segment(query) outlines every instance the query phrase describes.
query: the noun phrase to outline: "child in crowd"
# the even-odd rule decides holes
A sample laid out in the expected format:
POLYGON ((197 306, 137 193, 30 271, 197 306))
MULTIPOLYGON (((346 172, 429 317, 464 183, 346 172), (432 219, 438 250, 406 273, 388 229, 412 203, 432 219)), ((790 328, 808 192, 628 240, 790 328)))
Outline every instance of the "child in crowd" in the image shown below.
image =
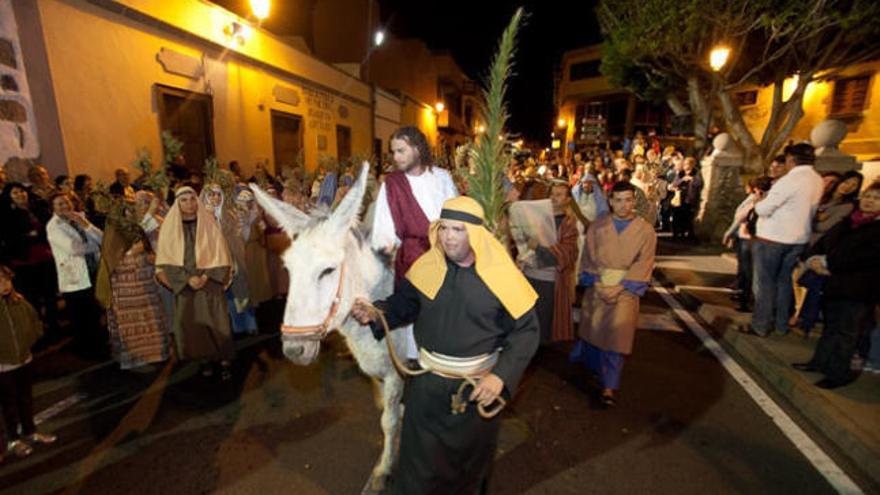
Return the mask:
MULTIPOLYGON (((33 415, 33 405, 31 367, 32 358, 31 347, 42 334, 43 326, 35 309, 15 290, 12 282, 13 273, 8 267, 0 265, 0 407, 2 407, 7 444, 5 449, 0 449, 0 461, 4 450, 24 458, 34 452, 31 445, 35 443, 50 444, 56 441, 56 435, 36 433, 33 415)), ((0 428, 0 442, 5 441, 0 428)))

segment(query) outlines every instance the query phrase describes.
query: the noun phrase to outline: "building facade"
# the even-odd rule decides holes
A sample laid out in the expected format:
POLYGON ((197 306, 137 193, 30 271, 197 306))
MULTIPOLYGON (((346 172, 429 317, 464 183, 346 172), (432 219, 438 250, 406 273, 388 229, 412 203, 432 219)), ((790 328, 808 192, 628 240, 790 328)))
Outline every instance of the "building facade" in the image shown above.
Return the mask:
MULTIPOLYGON (((314 169, 323 155, 345 160, 354 154, 369 155, 373 152, 373 108, 371 87, 360 79, 291 46, 282 39, 252 26, 249 22, 213 4, 196 0, 153 2, 138 0, 0 0, 0 6, 13 12, 17 30, 17 42, 26 74, 12 74, 40 97, 30 100, 37 135, 38 151, 23 149, 19 156, 39 160, 53 173, 88 173, 99 179, 111 178, 114 169, 132 165, 138 149, 147 148, 157 163, 162 157, 161 132, 168 130, 183 142, 187 167, 201 171, 205 159, 212 156, 223 162, 238 160, 247 173, 259 162, 268 163, 272 171, 294 163, 301 154, 306 169, 314 169)), ((8 125, 4 122, 3 137, 9 139, 8 125)), ((25 101, 26 92, 13 101, 25 101)), ((4 161, 10 160, 4 144, 4 161)))
POLYGON ((601 45, 595 45, 563 53, 557 78, 555 97, 558 115, 558 122, 553 138, 558 139, 560 146, 572 151, 596 145, 619 146, 625 138, 633 136, 636 131, 647 133, 654 130, 660 138, 687 140, 685 135, 673 134, 672 113, 664 106, 641 101, 625 89, 614 87, 600 71, 601 59, 601 45))
MULTIPOLYGON (((574 143, 575 148, 606 142, 615 144, 639 131, 646 132, 653 128, 663 140, 686 144, 688 136, 676 127, 672 113, 667 107, 639 101, 625 89, 613 87, 599 71, 601 60, 601 47, 596 45, 567 52, 563 55, 557 84, 556 99, 559 119, 565 124, 555 131, 564 137, 565 144, 574 143)), ((880 87, 876 83, 876 75, 880 67, 880 61, 873 61, 845 68, 831 80, 807 85, 803 103, 804 114, 789 138, 795 141, 809 140, 811 130, 819 123, 828 119, 840 120, 846 124, 849 133, 840 145, 841 152, 853 155, 860 161, 880 158, 880 87)), ((773 85, 765 87, 744 86, 734 94, 741 108, 745 122, 755 138, 759 140, 770 117, 773 89, 773 85)), ((787 97, 795 87, 795 80, 789 79, 784 83, 783 96, 787 97)))

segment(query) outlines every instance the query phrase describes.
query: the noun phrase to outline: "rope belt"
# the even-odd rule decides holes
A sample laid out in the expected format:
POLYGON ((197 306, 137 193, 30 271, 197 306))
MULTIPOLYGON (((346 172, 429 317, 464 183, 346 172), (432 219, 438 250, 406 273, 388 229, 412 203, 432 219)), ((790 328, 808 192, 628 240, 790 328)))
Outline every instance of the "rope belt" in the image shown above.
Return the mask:
MULTIPOLYGON (((421 369, 413 370, 403 364, 397 354, 391 341, 390 329, 382 311, 367 303, 368 309, 376 315, 384 328, 386 344, 393 364, 400 374, 405 377, 419 376, 428 373, 450 379, 458 379, 462 381, 456 393, 451 396, 451 411, 453 415, 465 413, 469 401, 465 399, 465 392, 469 386, 476 388, 480 379, 489 374, 496 365, 501 350, 475 357, 463 358, 447 356, 420 349, 419 362, 421 369)), ((481 404, 477 403, 477 413, 486 420, 497 416, 506 405, 506 401, 500 395, 494 402, 495 406, 488 409, 481 404)))

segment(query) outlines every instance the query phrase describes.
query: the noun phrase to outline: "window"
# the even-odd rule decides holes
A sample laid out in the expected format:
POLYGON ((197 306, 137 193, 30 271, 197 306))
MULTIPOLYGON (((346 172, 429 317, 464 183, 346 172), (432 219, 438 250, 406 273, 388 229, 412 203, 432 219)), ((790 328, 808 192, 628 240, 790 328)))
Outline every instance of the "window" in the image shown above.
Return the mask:
POLYGON ((840 114, 852 114, 861 113, 865 108, 867 100, 870 77, 868 74, 860 76, 837 79, 834 83, 834 90, 832 99, 831 114, 835 115, 840 114))
POLYGON ((207 158, 215 155, 212 122, 212 98, 208 95, 200 94, 160 85, 156 85, 160 124, 161 131, 170 131, 183 145, 182 153, 187 169, 196 172, 201 172, 207 158))
POLYGON ((347 160, 351 157, 351 129, 346 126, 336 125, 337 149, 337 160, 340 162, 347 160))
POLYGON ((755 105, 757 102, 758 90, 750 90, 748 91, 742 91, 738 92, 734 95, 736 103, 740 106, 746 106, 755 105))
POLYGON ((303 149, 303 134, 302 117, 296 115, 274 110, 271 110, 271 123, 274 163, 275 167, 274 174, 279 174, 286 167, 293 167, 300 161, 299 156, 303 149))
POLYGON ((600 68, 601 60, 593 60, 589 61, 581 62, 571 64, 569 68, 569 80, 574 81, 602 76, 601 75, 600 68))

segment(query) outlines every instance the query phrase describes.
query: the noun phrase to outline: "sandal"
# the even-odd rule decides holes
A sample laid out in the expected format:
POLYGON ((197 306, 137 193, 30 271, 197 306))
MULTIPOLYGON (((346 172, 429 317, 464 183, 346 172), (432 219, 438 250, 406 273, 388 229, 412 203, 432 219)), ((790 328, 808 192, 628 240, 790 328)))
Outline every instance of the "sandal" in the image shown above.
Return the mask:
POLYGON ((26 438, 33 443, 37 443, 46 445, 54 443, 57 441, 57 436, 53 434, 49 434, 39 433, 36 432, 26 438))
POLYGON ((20 458, 27 457, 33 453, 33 448, 25 442, 21 440, 16 440, 8 443, 8 450, 20 458))

